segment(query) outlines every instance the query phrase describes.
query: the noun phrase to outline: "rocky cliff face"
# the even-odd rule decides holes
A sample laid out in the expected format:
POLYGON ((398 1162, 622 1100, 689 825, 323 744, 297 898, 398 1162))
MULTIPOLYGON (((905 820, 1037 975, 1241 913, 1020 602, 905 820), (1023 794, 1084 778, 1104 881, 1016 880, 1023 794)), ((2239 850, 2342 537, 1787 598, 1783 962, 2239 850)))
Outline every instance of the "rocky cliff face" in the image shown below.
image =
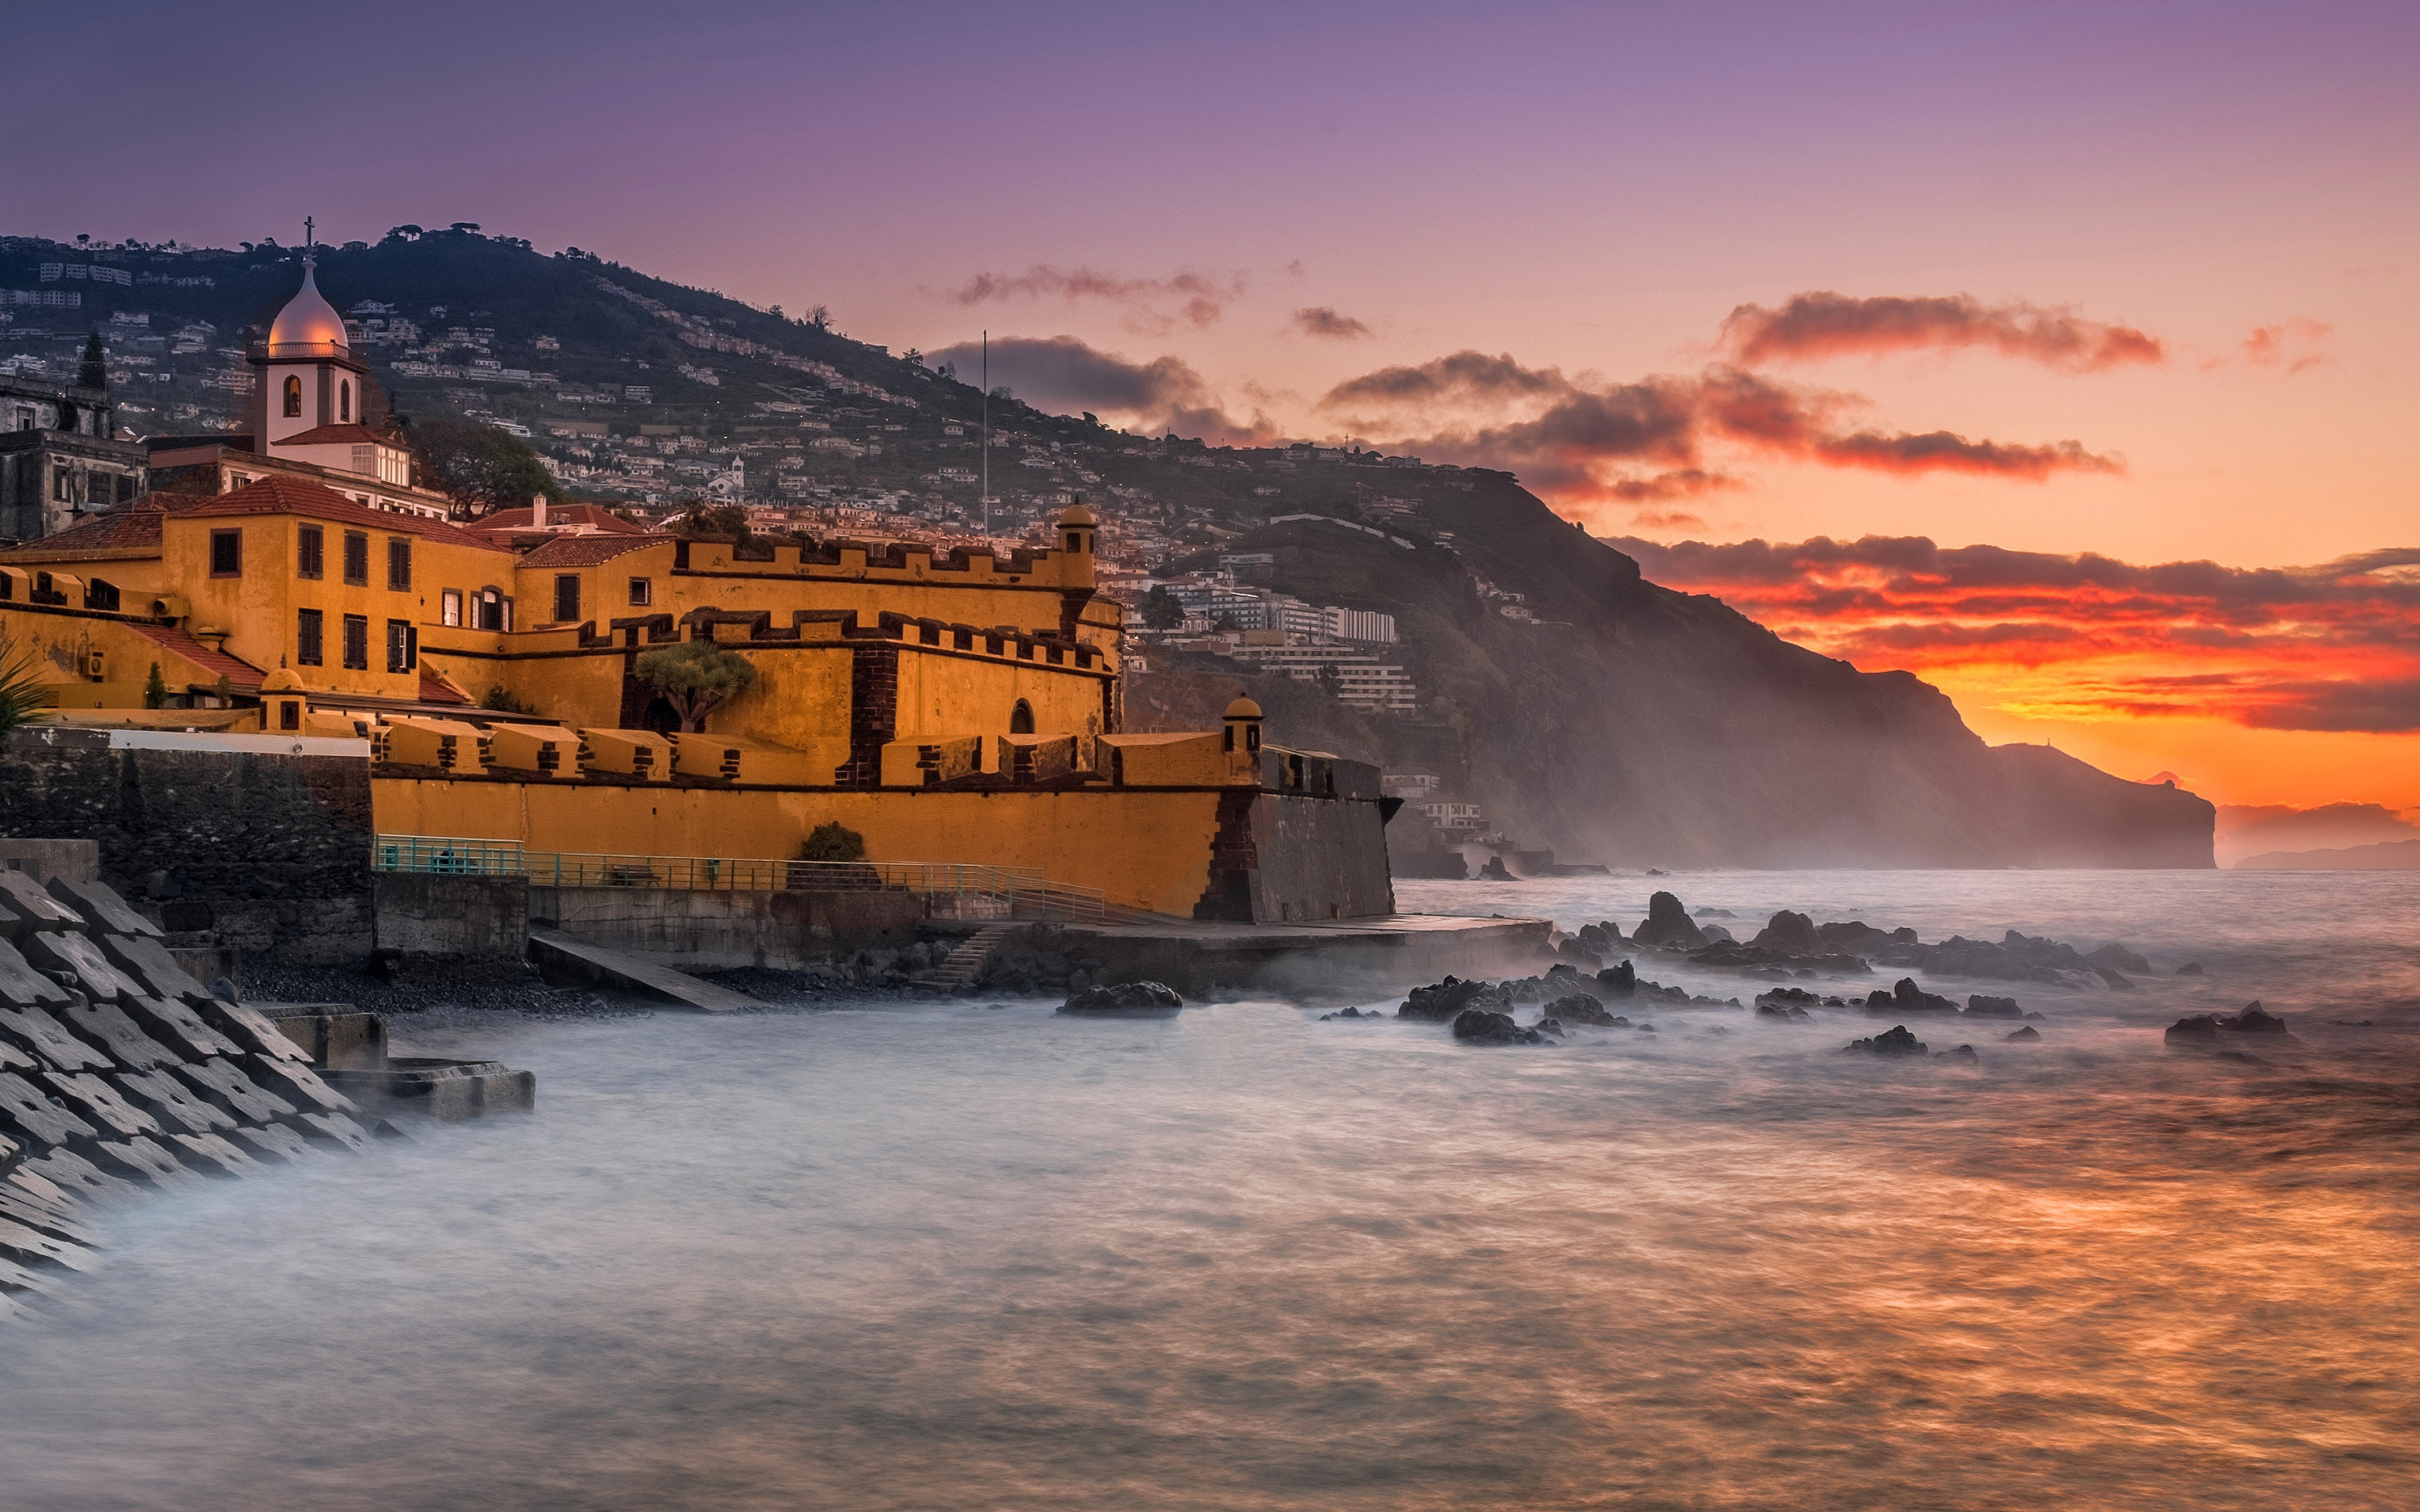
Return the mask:
MULTIPOLYGON (((1481 487, 1424 504, 1424 521, 1450 538, 1408 550, 1367 535, 1303 522, 1266 528, 1247 540, 1279 556, 1278 587, 1313 601, 1388 609, 1398 616, 1406 667, 1437 700, 1432 729, 1342 714, 1315 695, 1269 707, 1273 740, 1382 756, 1390 766, 1422 763, 1488 807, 1522 842, 1610 864, 1677 866, 2211 867, 2214 808, 2190 794, 2122 780, 2042 747, 1987 747, 1939 691, 1906 672, 1869 673, 1785 641, 1712 597, 1681 594, 1646 581, 1632 559, 1577 532, 1505 477, 1481 473, 1481 487), (1520 594, 1536 624, 1507 617, 1478 595, 1477 580, 1520 594)), ((1167 699, 1145 687, 1130 713, 1167 699)))

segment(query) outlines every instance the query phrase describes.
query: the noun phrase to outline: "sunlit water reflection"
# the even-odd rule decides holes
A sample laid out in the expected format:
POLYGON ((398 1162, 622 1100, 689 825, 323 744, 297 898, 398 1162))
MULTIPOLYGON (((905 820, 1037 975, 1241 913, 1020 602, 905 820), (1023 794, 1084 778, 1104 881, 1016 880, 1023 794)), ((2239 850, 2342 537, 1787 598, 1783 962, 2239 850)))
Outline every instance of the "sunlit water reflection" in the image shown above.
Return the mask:
MULTIPOLYGON (((539 1072, 540 1113, 432 1132, 421 1144, 111 1215, 109 1263, 0 1336, 0 1504, 11 1508, 1840 1507, 2408 1507, 2420 1500, 2419 1145, 2420 877, 1802 872, 1401 887, 1406 906, 1637 921, 1652 887, 1733 910, 1743 937, 1776 906, 1939 934, 2018 929, 2210 968, 2123 994, 2014 990, 2050 1018, 2038 1049, 1999 1044, 2001 1027, 1915 1026, 1936 1047, 1977 1041, 1981 1063, 1880 1064, 1834 1052, 1891 1021, 1658 1012, 1655 1037, 1606 1031, 1565 1049, 1465 1050, 1434 1026, 1342 1025, 1277 1002, 1226 1003, 1165 1022, 1076 1023, 1032 1003, 489 1027, 450 1040, 539 1072), (2301 1045, 2252 1062, 2165 1054, 2157 1030, 2180 1013, 2259 998, 2292 1017, 2301 1045)), ((1643 974, 1745 998, 1750 985, 1656 964, 1643 974)))

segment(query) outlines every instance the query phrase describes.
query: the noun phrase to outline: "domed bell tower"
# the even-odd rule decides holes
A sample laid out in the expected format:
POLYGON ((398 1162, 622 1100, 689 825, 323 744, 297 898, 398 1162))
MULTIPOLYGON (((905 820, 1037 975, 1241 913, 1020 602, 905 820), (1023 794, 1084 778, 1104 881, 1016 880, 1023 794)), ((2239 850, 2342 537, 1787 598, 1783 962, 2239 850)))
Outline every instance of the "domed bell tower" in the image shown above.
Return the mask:
POLYGON ((342 316, 316 286, 316 244, 307 220, 302 285, 272 321, 266 343, 253 350, 250 361, 256 374, 251 413, 256 448, 265 454, 305 435, 327 427, 360 425, 368 369, 349 349, 342 316))

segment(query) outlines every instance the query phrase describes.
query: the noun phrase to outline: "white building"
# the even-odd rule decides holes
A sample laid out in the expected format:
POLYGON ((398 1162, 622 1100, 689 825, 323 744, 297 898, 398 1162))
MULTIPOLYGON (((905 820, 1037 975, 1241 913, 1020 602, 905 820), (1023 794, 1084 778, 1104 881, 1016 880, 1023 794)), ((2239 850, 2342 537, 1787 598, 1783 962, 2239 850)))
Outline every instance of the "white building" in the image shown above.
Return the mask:
POLYGON ((1321 610, 1324 632, 1339 640, 1370 644, 1393 644, 1398 639, 1393 615, 1382 612, 1351 609, 1330 606, 1321 610))

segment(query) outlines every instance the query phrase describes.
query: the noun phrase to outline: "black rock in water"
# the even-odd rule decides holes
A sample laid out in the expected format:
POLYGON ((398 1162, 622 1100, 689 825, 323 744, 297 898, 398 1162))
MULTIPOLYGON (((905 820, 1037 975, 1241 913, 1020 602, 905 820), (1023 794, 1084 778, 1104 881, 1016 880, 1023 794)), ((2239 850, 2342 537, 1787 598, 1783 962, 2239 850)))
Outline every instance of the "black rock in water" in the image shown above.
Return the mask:
POLYGON ((2097 967, 2111 971, 2132 971, 2148 974, 2153 969, 2147 960, 2119 944, 2111 943, 2086 954, 2083 958, 2097 967))
POLYGON ((2027 1042, 2040 1041, 2041 1037, 2036 1029, 2030 1026, 2025 1026, 2005 1036, 2004 1041, 2008 1042, 2027 1042))
POLYGON ((1584 994, 1573 994, 1546 1004, 1544 1011, 1545 1016, 1561 1024, 1579 1024, 1602 1026, 1627 1026, 1628 1020, 1609 1014, 1596 997, 1584 994))
POLYGON ((1634 937, 1641 947, 1697 949, 1708 943, 1702 932, 1690 917, 1680 900, 1670 892, 1659 891, 1651 896, 1649 916, 1634 933, 1634 937))
POLYGON ((1965 1011, 1968 1016, 2017 1019, 2024 1015, 2020 1006, 2014 998, 1977 995, 1970 995, 1965 1011))
POLYGON ((1491 856, 1476 875, 1479 880, 1512 881, 1517 879, 1509 872, 1500 856, 1491 856))
POLYGON ((2259 1001, 2255 1000, 2231 1021, 2221 1021, 2221 1028, 2237 1032, 2280 1034, 2288 1033, 2284 1018, 2266 1012, 2259 1001))
POLYGON ((1920 1012, 1957 1012, 1957 1004, 1949 998, 1924 992, 1911 979, 1901 978, 1888 993, 1878 989, 1869 995, 1865 1005, 1869 1011, 1920 1012))
POLYGON ((1509 1014, 1479 1009, 1465 1009, 1454 1017, 1450 1030, 1456 1040, 1482 1045, 1531 1045, 1546 1043, 1545 1037, 1534 1029, 1520 1027, 1509 1014))
POLYGON ((1884 1056, 1920 1056, 1929 1054, 1929 1046, 1916 1038, 1905 1026, 1897 1026, 1878 1036, 1855 1041, 1844 1048, 1843 1053, 1864 1053, 1884 1056))
POLYGON ((2192 962, 2179 967, 2175 974, 2180 976, 2201 977, 2205 974, 2203 965, 2197 962, 2192 962))
POLYGON ((1637 989, 1637 976, 1633 963, 1626 959, 1614 966, 1598 972, 1596 981, 1606 996, 1620 998, 1632 996, 1637 989))
POLYGON ((1810 918, 1804 914, 1782 910, 1774 914, 1765 928, 1757 934, 1750 943, 1753 947, 1796 954, 1816 955, 1825 953, 1823 943, 1810 918))
POLYGON ((1344 1010, 1321 1015, 1320 1021, 1343 1020, 1370 1023, 1381 1022, 1385 1016, 1374 1011, 1365 1014, 1355 1007, 1348 1007, 1344 1010))
POLYGON ((1172 989, 1161 983, 1147 980, 1093 987, 1072 994, 1059 1011, 1063 1013, 1129 1014, 1174 1012, 1185 1005, 1181 996, 1172 989))
POLYGON ((1466 981, 1449 975, 1441 982, 1411 990, 1406 1001, 1399 1007, 1397 1017, 1426 1022, 1449 1022, 1468 1008, 1509 1013, 1514 1000, 1511 987, 1483 981, 1466 981))
POLYGON ((2164 1043, 2205 1049, 2218 1044, 2221 1034, 2261 1034, 2290 1038, 2285 1019, 2266 1011, 2257 999, 2237 1015, 2196 1014, 2183 1018, 2164 1032, 2164 1043))

